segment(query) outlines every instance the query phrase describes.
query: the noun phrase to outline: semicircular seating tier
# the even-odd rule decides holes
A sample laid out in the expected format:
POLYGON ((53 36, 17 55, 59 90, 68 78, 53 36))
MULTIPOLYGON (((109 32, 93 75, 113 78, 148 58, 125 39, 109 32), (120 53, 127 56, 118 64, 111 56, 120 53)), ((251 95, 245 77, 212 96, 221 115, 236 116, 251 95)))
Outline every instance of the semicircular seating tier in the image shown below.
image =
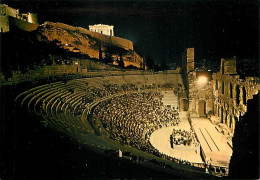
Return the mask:
MULTIPOLYGON (((131 75, 107 76, 69 80, 50 83, 31 88, 17 96, 16 102, 38 116, 42 117, 42 123, 47 126, 67 135, 78 142, 93 148, 97 151, 105 153, 110 150, 119 150, 130 152, 136 156, 144 157, 151 160, 167 159, 174 163, 173 159, 162 154, 151 145, 149 141, 149 137, 154 130, 163 126, 174 125, 179 121, 177 111, 173 109, 167 109, 161 103, 162 91, 174 91, 179 98, 185 95, 183 83, 180 74, 151 74, 147 75, 131 75), (169 120, 174 118, 174 122, 169 120)), ((201 172, 198 168, 184 166, 193 172, 201 172)), ((184 167, 175 167, 182 169, 184 167)))

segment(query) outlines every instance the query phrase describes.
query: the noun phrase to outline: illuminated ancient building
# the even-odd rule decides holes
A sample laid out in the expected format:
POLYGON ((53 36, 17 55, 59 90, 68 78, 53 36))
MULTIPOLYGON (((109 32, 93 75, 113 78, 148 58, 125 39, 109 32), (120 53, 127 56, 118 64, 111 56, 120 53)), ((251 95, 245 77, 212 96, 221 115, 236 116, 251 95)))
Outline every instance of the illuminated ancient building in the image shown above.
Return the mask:
POLYGON ((236 122, 239 121, 240 116, 243 116, 247 110, 247 101, 253 98, 253 95, 257 94, 260 89, 259 78, 255 77, 247 77, 242 80, 236 71, 236 58, 226 59, 222 58, 221 61, 220 72, 215 73, 211 76, 208 72, 199 72, 193 71, 188 73, 189 87, 189 109, 191 117, 208 117, 215 124, 220 124, 220 131, 224 134, 228 134, 232 137, 234 133, 235 127, 236 122))
POLYGON ((89 30, 91 31, 100 33, 105 35, 114 36, 114 29, 113 31, 114 26, 110 25, 112 26, 109 25, 101 24, 97 24, 93 25, 89 25, 89 30))
POLYGON ((33 13, 27 12, 29 13, 20 13, 19 9, 15 9, 4 4, 0 4, 0 32, 7 32, 11 30, 10 26, 16 27, 23 30, 27 31, 31 31, 37 29, 38 25, 37 15, 33 13))
POLYGON ((235 74, 236 70, 235 65, 235 60, 229 60, 221 59, 221 67, 224 67, 223 70, 213 75, 212 86, 213 86, 214 110, 214 116, 217 117, 217 121, 226 125, 232 134, 234 133, 235 125, 236 122, 239 121, 240 116, 243 116, 247 110, 247 101, 253 98, 253 95, 257 94, 260 89, 259 78, 255 77, 248 77, 244 79, 240 79, 239 75, 235 74))

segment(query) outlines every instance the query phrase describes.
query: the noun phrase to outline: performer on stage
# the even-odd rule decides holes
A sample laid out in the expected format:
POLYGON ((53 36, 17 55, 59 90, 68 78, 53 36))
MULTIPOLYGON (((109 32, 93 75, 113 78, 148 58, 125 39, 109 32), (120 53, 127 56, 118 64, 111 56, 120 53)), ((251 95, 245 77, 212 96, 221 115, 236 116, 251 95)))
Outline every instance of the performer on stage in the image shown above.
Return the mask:
POLYGON ((170 138, 170 142, 171 148, 175 148, 174 147, 173 143, 174 144, 173 142, 173 137, 171 133, 170 138))

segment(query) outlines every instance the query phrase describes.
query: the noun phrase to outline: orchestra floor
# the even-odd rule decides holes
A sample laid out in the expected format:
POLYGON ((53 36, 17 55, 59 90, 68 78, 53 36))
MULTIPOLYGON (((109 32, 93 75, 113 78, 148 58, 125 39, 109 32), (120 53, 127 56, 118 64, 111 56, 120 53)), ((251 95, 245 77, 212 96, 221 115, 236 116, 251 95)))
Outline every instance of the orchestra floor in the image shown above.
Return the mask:
POLYGON ((199 163, 203 163, 202 159, 199 152, 199 147, 195 147, 195 145, 188 146, 180 145, 175 145, 174 148, 171 148, 170 141, 170 135, 172 132, 173 128, 176 129, 180 129, 190 131, 190 125, 188 121, 188 118, 186 113, 180 113, 181 122, 180 122, 178 126, 164 127, 155 131, 151 134, 150 140, 151 144, 162 153, 178 159, 185 160, 190 162, 199 163))

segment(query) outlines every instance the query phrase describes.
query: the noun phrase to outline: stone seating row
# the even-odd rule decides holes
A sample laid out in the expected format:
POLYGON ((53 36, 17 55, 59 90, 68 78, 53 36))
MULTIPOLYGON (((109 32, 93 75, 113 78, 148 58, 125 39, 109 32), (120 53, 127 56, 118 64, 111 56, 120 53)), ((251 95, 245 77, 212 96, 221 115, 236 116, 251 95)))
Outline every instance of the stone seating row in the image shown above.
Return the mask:
POLYGON ((65 132, 70 128, 80 132, 84 131, 91 133, 94 131, 87 118, 88 114, 89 113, 93 103, 97 102, 105 96, 110 96, 114 93, 120 94, 124 92, 128 88, 123 89, 121 85, 128 84, 132 84, 139 87, 156 82, 166 83, 167 77, 162 81, 155 76, 157 75, 126 75, 122 76, 109 76, 90 78, 77 79, 57 82, 41 85, 30 89, 24 92, 17 96, 16 100, 20 100, 22 106, 26 105, 29 110, 30 111, 42 116, 45 117, 45 122, 48 118, 48 124, 52 123, 52 126, 65 132), (112 84, 117 84, 118 86, 113 87, 112 84), (104 94, 104 90, 108 92, 104 94))
MULTIPOLYGON (((86 91, 83 91, 74 93, 69 90, 77 87, 74 85, 67 85, 61 82, 57 82, 59 83, 54 83, 42 86, 37 87, 23 93, 20 95, 25 95, 22 101, 21 106, 26 102, 28 103, 27 106, 29 110, 32 110, 37 113, 42 115, 47 119, 52 119, 47 121, 49 122, 47 123, 59 130, 65 132, 69 129, 68 128, 72 129, 75 127, 77 128, 77 132, 80 129, 87 132, 86 125, 81 121, 81 117, 76 117, 72 110, 69 111, 68 109, 73 107, 77 104, 75 103, 71 106, 69 101, 73 102, 82 98, 80 97, 86 93, 86 91), (60 98, 67 98, 65 102, 60 101, 60 98), (65 127, 65 131, 64 130, 65 127)), ((77 107, 80 106, 84 106, 84 104, 78 104, 83 102, 78 101, 77 107)), ((22 96, 18 97, 19 98, 22 96)))

